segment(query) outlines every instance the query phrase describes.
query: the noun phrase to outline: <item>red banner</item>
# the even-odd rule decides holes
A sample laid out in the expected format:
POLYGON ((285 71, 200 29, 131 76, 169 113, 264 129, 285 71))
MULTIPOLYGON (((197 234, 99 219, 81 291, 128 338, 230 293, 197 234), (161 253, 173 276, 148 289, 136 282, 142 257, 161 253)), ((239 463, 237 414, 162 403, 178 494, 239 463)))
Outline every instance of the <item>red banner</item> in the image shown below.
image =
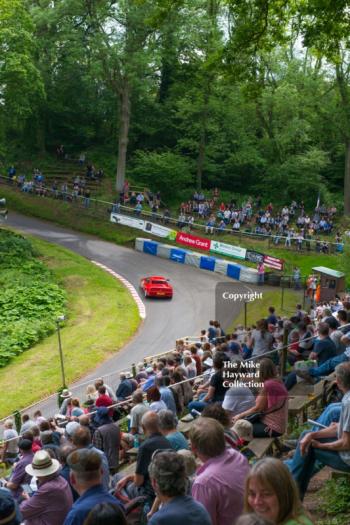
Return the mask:
POLYGON ((190 234, 179 232, 178 231, 176 238, 176 242, 194 248, 209 251, 211 242, 210 239, 203 238, 195 236, 190 234))
POLYGON ((281 271, 283 270, 284 261, 278 258, 273 257, 266 255, 264 255, 264 257, 263 261, 265 265, 273 269, 275 269, 281 271))

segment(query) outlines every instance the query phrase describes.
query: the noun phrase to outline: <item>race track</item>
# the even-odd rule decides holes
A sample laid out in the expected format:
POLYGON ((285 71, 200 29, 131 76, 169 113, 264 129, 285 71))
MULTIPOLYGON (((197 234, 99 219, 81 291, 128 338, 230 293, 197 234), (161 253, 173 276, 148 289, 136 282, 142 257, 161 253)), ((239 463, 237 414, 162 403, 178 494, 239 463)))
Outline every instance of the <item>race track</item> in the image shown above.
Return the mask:
MULTIPOLYGON (((63 246, 89 259, 102 263, 121 275, 134 285, 137 290, 141 276, 149 274, 163 275, 170 278, 174 289, 174 297, 172 301, 145 300, 146 318, 132 340, 114 356, 98 366, 87 376, 81 379, 77 384, 84 382, 92 378, 109 374, 113 371, 119 371, 130 367, 131 363, 136 363, 144 357, 156 354, 173 348, 175 340, 183 336, 198 334, 201 328, 207 328, 209 320, 215 317, 215 287, 218 282, 226 281, 232 283, 232 279, 214 273, 175 263, 113 244, 85 234, 57 226, 51 223, 11 212, 7 222, 8 226, 43 239, 63 246)), ((57 410, 55 399, 38 403, 44 413, 52 414, 57 410)), ((237 282, 237 292, 251 291, 251 287, 237 282)), ((236 303, 232 310, 231 320, 239 313, 242 303, 236 303)))

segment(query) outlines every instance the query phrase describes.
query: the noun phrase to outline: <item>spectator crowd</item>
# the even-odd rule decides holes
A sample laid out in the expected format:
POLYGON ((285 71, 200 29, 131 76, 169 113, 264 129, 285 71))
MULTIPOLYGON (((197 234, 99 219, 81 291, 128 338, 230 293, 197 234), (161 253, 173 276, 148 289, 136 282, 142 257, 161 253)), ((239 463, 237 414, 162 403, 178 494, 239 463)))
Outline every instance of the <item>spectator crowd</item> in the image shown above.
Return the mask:
POLYGON ((307 313, 299 304, 293 316, 282 319, 271 306, 263 319, 247 329, 239 325, 232 334, 226 334, 218 321, 211 321, 191 343, 179 339, 173 352, 160 357, 149 364, 139 363, 135 373, 122 373, 116 392, 100 379, 87 386, 84 399, 77 399, 68 389, 62 390, 60 412, 54 418, 46 418, 37 410, 31 418, 28 413, 22 414, 22 426, 18 435, 11 418, 5 422, 1 460, 11 468, 0 490, 0 523, 22 523, 29 525, 74 525, 141 523, 141 517, 152 525, 184 522, 189 525, 210 524, 217 525, 272 524, 279 525, 312 524, 312 519, 303 508, 302 502, 312 476, 325 465, 350 473, 350 301, 346 299, 320 304, 307 313), (326 406, 318 420, 319 425, 303 433, 297 443, 285 444, 296 450, 288 460, 266 457, 254 463, 248 443, 261 437, 284 438, 288 420, 288 392, 298 380, 313 383, 333 372, 336 376, 337 399, 326 406), (282 370, 281 355, 286 340, 289 371, 282 370), (137 461, 122 469, 128 459, 134 455, 137 461))

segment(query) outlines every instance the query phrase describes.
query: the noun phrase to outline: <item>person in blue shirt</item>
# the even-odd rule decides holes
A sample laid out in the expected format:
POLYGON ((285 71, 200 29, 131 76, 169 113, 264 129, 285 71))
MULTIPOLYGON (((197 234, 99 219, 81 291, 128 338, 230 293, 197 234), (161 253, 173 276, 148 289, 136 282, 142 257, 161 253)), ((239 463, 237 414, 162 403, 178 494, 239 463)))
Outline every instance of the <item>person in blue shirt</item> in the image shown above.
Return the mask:
POLYGON ((162 435, 169 441, 170 447, 177 451, 183 449, 189 449, 188 443, 184 436, 181 432, 177 431, 177 420, 172 411, 170 410, 162 410, 158 412, 159 420, 159 424, 162 435))
POLYGON ((117 504, 124 511, 123 504, 115 497, 110 494, 102 485, 102 464, 101 457, 95 450, 87 449, 79 449, 72 452, 67 459, 67 463, 70 468, 70 479, 73 486, 80 496, 73 505, 64 522, 64 525, 83 525, 88 514, 98 503, 108 503, 117 504))
POLYGON ((186 495, 188 481, 186 473, 185 462, 183 457, 175 452, 169 451, 159 451, 153 458, 149 468, 149 472, 152 485, 157 496, 158 503, 162 505, 159 511, 153 507, 151 511, 151 517, 147 525, 177 525, 182 522, 188 525, 212 525, 212 521, 207 511, 202 504, 197 502, 190 496, 186 495))
POLYGON ((170 383, 170 376, 164 376, 160 377, 155 377, 155 386, 157 386, 159 390, 161 395, 161 399, 166 405, 168 409, 172 411, 176 418, 177 413, 176 406, 174 395, 172 391, 169 387, 170 383))
POLYGON ((126 398, 131 396, 133 391, 133 387, 132 383, 125 373, 120 373, 120 383, 116 391, 116 395, 117 401, 124 401, 126 398))

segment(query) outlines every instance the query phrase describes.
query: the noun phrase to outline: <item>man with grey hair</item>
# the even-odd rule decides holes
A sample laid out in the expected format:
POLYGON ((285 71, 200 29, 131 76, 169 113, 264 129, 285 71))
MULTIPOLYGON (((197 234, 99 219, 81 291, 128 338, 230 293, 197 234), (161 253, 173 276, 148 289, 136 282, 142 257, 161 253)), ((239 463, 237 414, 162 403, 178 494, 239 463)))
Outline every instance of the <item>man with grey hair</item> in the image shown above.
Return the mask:
POLYGON ((202 504, 197 502, 190 496, 186 495, 188 482, 186 474, 185 463, 183 457, 175 452, 169 451, 159 451, 153 458, 149 468, 149 473, 152 485, 159 501, 162 505, 161 509, 154 513, 148 523, 150 525, 177 525, 182 522, 188 525, 213 525, 208 513, 202 504))
POLYGON ((303 499, 312 476, 316 473, 314 468, 316 461, 324 466, 328 466, 344 472, 350 472, 350 362, 345 362, 338 365, 335 370, 336 374, 336 379, 339 390, 344 394, 342 399, 340 417, 339 423, 334 422, 329 426, 323 429, 315 431, 306 431, 301 434, 293 459, 286 461, 286 464, 299 487, 301 498, 303 499))
POLYGON ((168 440, 171 447, 172 448, 177 451, 183 449, 189 449, 188 443, 183 434, 177 430, 177 419, 174 414, 171 410, 162 410, 158 412, 159 419, 159 423, 161 432, 164 437, 168 440))
POLYGON ((130 430, 131 434, 137 434, 142 435, 143 431, 141 423, 144 414, 149 411, 149 407, 144 402, 142 389, 137 389, 132 395, 132 401, 134 405, 130 412, 130 430))

